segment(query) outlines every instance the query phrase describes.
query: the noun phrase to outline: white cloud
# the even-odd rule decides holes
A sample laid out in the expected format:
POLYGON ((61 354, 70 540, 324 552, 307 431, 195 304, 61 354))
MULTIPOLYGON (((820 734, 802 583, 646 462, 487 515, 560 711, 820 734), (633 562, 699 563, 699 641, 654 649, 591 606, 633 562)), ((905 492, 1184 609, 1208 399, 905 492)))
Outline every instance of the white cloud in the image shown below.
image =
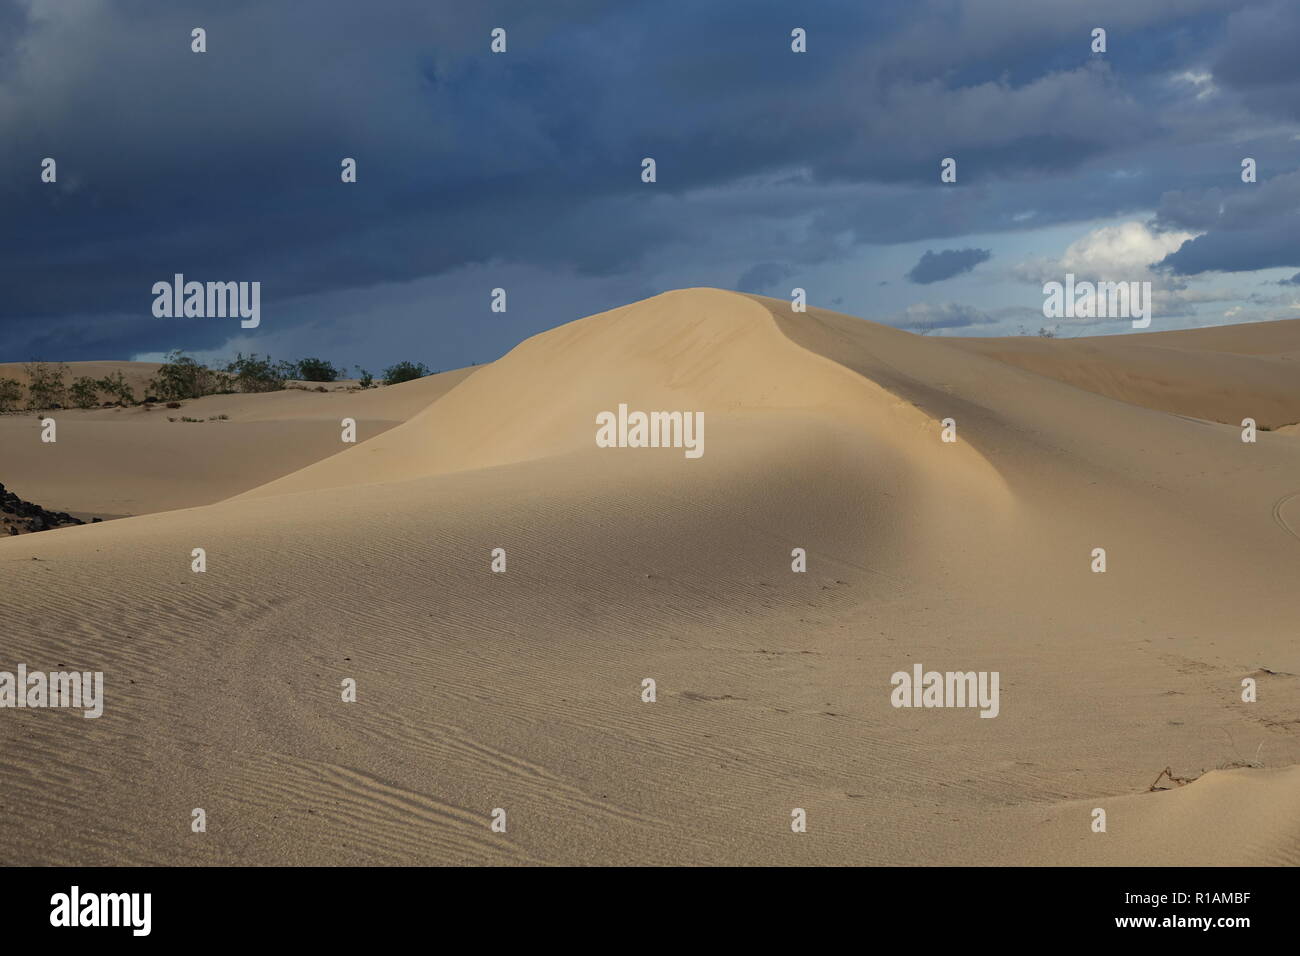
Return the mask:
POLYGON ((1141 222, 1131 221, 1115 226, 1108 226, 1094 230, 1068 246, 1060 260, 1065 271, 1089 278, 1122 278, 1139 272, 1146 273, 1149 267, 1180 247, 1183 242, 1199 234, 1191 232, 1154 232, 1141 222))
POLYGON ((1200 101, 1217 93, 1218 89, 1214 83, 1212 74, 1208 72, 1189 70, 1173 75, 1172 80, 1176 83, 1188 86, 1195 90, 1195 98, 1200 101))
POLYGON ((1169 286, 1174 283, 1169 277, 1151 273, 1150 267, 1181 246, 1183 242, 1196 237, 1200 233, 1181 231, 1156 232, 1140 221, 1130 221, 1115 225, 1097 228, 1071 243, 1058 259, 1032 257, 1017 264, 1012 271, 1019 278, 1029 282, 1060 281, 1065 274, 1072 273, 1078 280, 1151 281, 1157 286, 1169 286))

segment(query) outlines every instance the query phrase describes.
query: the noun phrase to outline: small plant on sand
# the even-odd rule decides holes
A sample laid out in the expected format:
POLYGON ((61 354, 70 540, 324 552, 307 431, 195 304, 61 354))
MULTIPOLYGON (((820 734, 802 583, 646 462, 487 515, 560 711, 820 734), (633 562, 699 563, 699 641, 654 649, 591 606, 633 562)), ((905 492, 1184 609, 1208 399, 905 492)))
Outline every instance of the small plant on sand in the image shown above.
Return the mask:
POLYGON ((98 391, 107 395, 111 398, 124 405, 129 405, 135 402, 133 390, 126 380, 122 372, 118 370, 111 375, 99 379, 96 384, 98 391))
POLYGON ((205 367, 179 350, 175 350, 169 354, 156 375, 149 383, 150 396, 166 401, 196 398, 229 389, 230 383, 228 377, 205 367))
POLYGON ((344 369, 334 367, 331 363, 319 358, 304 358, 295 364, 295 373, 292 377, 302 381, 315 382, 334 382, 343 374, 344 369))
POLYGON ((294 365, 286 362, 274 362, 269 356, 261 357, 254 353, 245 356, 241 351, 236 358, 226 366, 226 372, 231 375, 239 391, 246 393, 259 393, 285 389, 285 383, 295 372, 294 365))
POLYGON ((368 371, 359 366, 354 366, 359 373, 359 384, 362 389, 367 389, 373 387, 373 375, 368 371))
POLYGON ((22 395, 22 385, 18 380, 10 378, 0 378, 0 412, 14 411, 18 408, 22 395))
POLYGON ((33 410, 60 407, 66 402, 66 387, 63 381, 69 367, 63 363, 48 363, 37 359, 24 365, 28 380, 28 399, 27 408, 33 410))
POLYGON ((87 409, 97 405, 97 397, 98 386, 96 380, 82 376, 74 380, 68 391, 72 402, 77 408, 87 409))

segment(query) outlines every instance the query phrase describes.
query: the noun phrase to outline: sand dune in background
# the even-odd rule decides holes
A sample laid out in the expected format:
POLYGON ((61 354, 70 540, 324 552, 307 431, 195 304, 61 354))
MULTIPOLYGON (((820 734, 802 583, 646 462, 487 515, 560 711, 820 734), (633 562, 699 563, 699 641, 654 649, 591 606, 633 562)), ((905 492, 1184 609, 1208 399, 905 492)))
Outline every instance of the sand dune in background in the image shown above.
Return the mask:
POLYGON ((1238 425, 1248 416, 1264 428, 1275 429, 1300 422, 1300 319, 1199 329, 1051 340, 1030 337, 945 339, 952 345, 1125 402, 1209 420, 1238 425))
MULTIPOLYGON (((64 382, 69 385, 78 378, 86 377, 98 380, 120 372, 138 400, 147 397, 150 380, 155 376, 161 367, 160 363, 116 361, 98 362, 74 362, 64 363, 67 367, 64 382)), ((0 363, 0 379, 7 378, 20 382, 26 388, 30 379, 27 370, 28 362, 0 363)))
MULTIPOLYGON (((130 407, 0 415, 1 481, 21 496, 54 510, 103 516, 135 515, 196 506, 219 501, 349 448, 341 442, 341 418, 356 419, 359 442, 403 422, 469 376, 474 369, 461 369, 393 386, 354 392, 332 382, 327 393, 295 388, 260 394, 213 395, 183 402, 180 409, 130 407), (42 444, 40 420, 50 414, 57 422, 58 442, 42 444), (202 419, 198 423, 180 421, 185 417, 202 419)), ((103 376, 121 367, 129 380, 151 376, 158 366, 141 363, 72 363, 68 381, 80 374, 103 376), (81 365, 95 368, 94 373, 82 373, 81 365)))
MULTIPOLYGON (((1243 445, 1237 428, 1181 418, 1232 418, 1211 396, 1196 413, 1130 405, 945 339, 928 339, 819 309, 794 315, 786 302, 703 289, 673 292, 536 335, 373 439, 214 505, 0 541, 12 661, 105 671, 105 717, 29 710, 0 713, 0 856, 10 862, 351 863, 1294 863, 1300 860, 1300 656, 1294 580, 1299 553, 1300 442, 1272 432, 1243 445), (619 405, 706 412, 705 456, 690 460, 678 449, 596 449, 595 414, 619 405), (890 676, 919 662, 927 669, 1001 672, 1001 714, 991 721, 968 709, 893 709, 890 676), (1163 767, 1199 780, 1166 793, 1145 792, 1163 767), (190 809, 208 811, 208 833, 188 832, 190 809), (959 443, 939 442, 940 420, 956 419, 959 443), (1108 573, 1090 573, 1092 548, 1107 548, 1108 573), (1108 833, 1091 834, 1092 808, 1108 809, 1108 833), (208 572, 190 572, 190 548, 207 549, 208 572), (1258 703, 1239 702, 1242 678, 1258 681, 1258 703), (808 573, 790 573, 794 547, 808 549, 808 573), (808 833, 790 832, 792 808, 808 810, 808 833), (488 829, 494 807, 509 811, 507 834, 488 829), (358 703, 339 701, 343 678, 357 679, 358 703), (492 548, 508 552, 507 573, 489 572, 492 548), (657 680, 658 702, 640 702, 643 678, 657 680)), ((1252 375, 1236 383, 1235 399, 1288 406, 1273 381, 1252 375)))

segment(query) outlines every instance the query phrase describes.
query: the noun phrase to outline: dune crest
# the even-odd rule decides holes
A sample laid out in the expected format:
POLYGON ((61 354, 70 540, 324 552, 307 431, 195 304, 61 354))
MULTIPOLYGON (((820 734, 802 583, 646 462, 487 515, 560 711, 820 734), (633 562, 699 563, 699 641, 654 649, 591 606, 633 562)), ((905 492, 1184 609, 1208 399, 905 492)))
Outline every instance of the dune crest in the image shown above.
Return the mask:
POLYGON ((830 423, 862 429, 862 440, 889 454, 902 454, 943 481, 958 470, 967 489, 978 482, 992 498, 1002 494, 996 472, 967 442, 941 448, 939 422, 864 376, 799 345, 781 331, 767 307, 748 296, 714 289, 678 290, 568 324, 530 338, 398 428, 351 451, 244 493, 250 497, 417 478, 593 450, 597 415, 624 403, 636 409, 692 409, 729 425, 742 426, 767 413, 824 417, 830 423))

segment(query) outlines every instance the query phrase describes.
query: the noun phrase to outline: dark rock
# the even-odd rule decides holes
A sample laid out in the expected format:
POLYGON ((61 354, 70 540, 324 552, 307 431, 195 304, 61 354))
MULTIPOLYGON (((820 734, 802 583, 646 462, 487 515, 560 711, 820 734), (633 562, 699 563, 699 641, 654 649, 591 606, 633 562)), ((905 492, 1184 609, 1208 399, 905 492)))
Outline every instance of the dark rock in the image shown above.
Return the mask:
POLYGON ((65 512, 52 512, 30 502, 23 501, 15 494, 6 490, 3 484, 0 484, 0 516, 9 535, 46 530, 62 526, 84 524, 85 522, 65 512))

